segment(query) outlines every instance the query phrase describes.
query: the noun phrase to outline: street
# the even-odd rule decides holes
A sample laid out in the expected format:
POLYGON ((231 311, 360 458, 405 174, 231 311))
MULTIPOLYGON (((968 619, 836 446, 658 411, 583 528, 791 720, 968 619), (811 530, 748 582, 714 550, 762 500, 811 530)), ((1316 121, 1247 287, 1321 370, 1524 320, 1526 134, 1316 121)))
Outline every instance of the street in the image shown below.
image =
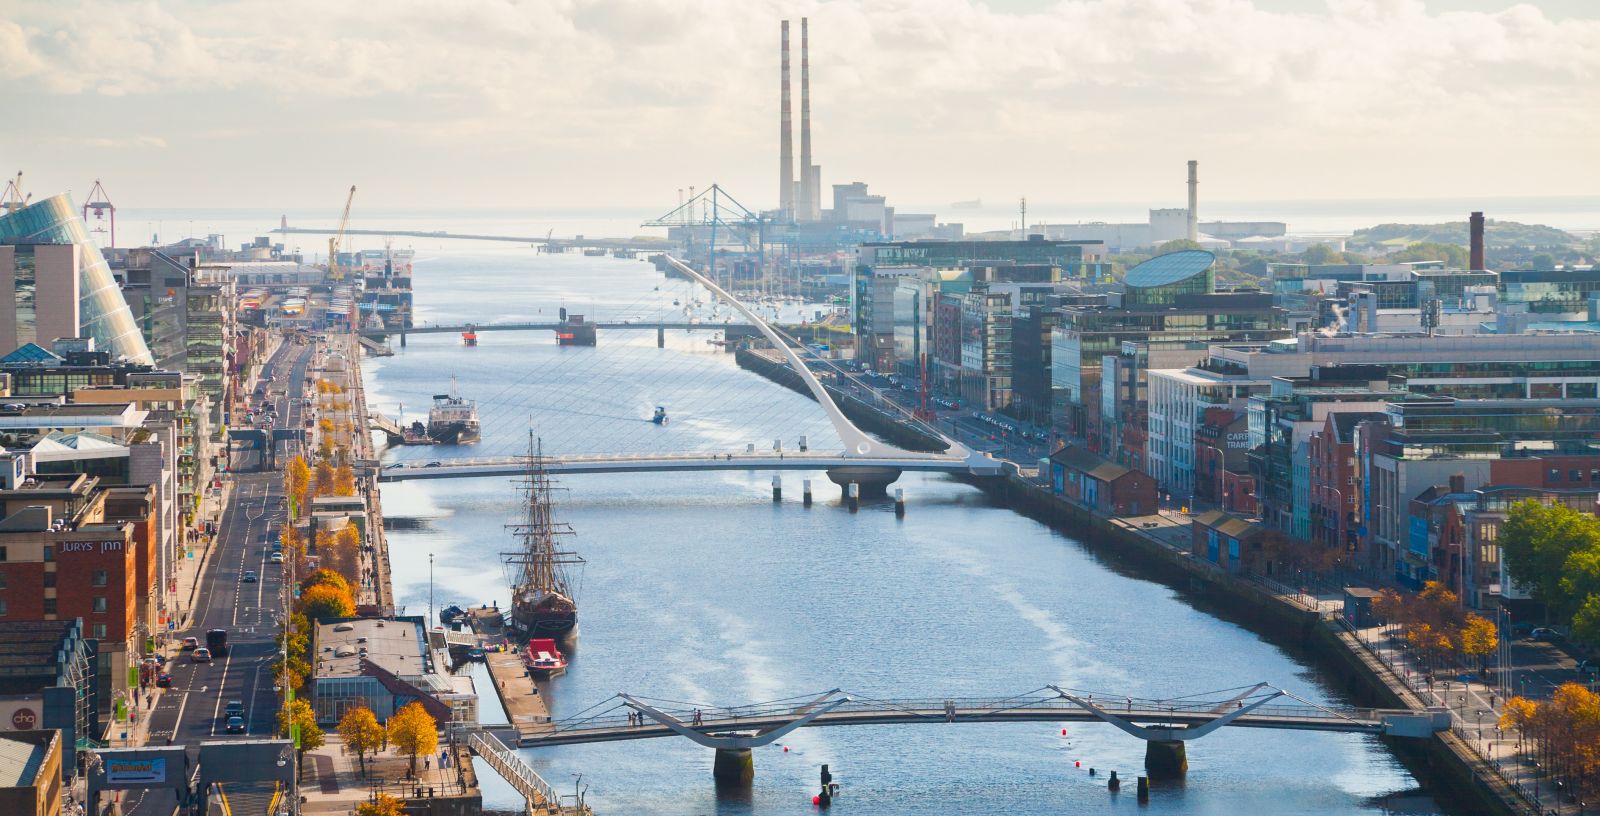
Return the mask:
MULTIPOLYGON (((239 452, 232 457, 233 483, 209 558, 200 576, 195 605, 186 627, 172 633, 173 644, 192 636, 204 646, 208 629, 225 629, 228 633, 228 654, 215 656, 211 663, 195 663, 190 652, 168 651, 172 687, 161 693, 148 723, 148 745, 179 744, 194 746, 206 740, 274 737, 278 699, 271 668, 278 648, 274 640, 279 631, 282 565, 269 562, 271 534, 287 513, 280 470, 255 472, 261 465, 261 452, 239 452), (244 705, 245 734, 226 733, 226 702, 236 700, 244 705), (242 576, 252 569, 260 580, 246 583, 242 576)), ((262 370, 261 381, 284 395, 275 400, 278 414, 289 428, 302 427, 302 387, 315 346, 285 342, 262 370)), ((131 794, 123 811, 148 814, 169 814, 175 804, 166 790, 131 794)), ((287 452, 280 452, 279 465, 286 461, 287 452)))

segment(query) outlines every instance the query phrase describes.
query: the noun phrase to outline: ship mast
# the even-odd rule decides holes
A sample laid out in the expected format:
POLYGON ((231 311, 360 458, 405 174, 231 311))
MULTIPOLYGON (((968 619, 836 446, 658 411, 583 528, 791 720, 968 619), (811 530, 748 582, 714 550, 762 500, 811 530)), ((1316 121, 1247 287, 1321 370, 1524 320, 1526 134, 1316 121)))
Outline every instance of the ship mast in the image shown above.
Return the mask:
POLYGON ((521 523, 506 526, 523 541, 523 550, 500 553, 504 563, 516 572, 513 591, 519 594, 530 591, 535 594, 556 593, 571 599, 571 592, 565 567, 585 563, 574 551, 558 549, 557 536, 573 535, 569 525, 554 520, 551 505, 551 496, 556 487, 545 468, 542 453, 542 440, 535 439, 530 431, 528 467, 520 487, 525 496, 525 516, 521 523))

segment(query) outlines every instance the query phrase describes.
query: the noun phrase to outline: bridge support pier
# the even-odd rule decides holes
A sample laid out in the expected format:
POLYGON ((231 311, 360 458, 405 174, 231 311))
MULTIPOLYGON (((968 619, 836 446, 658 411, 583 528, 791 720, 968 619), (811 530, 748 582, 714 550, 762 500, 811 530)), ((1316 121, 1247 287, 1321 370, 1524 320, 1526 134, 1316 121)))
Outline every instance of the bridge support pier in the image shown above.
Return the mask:
POLYGON ((888 486, 898 480, 902 472, 899 468, 856 466, 844 466, 830 469, 826 471, 828 478, 846 492, 849 484, 857 484, 862 498, 881 498, 887 495, 888 486))
POLYGON ((718 787, 750 787, 753 783, 754 771, 752 750, 748 748, 715 749, 713 776, 718 787))
POLYGON ((1184 776, 1188 769, 1185 743, 1180 740, 1147 740, 1146 745, 1145 767, 1151 778, 1172 778, 1184 776))
POLYGON ((657 342, 658 348, 664 348, 665 342, 665 331, 664 326, 657 326, 657 342))
POLYGON ((405 348, 407 344, 407 338, 405 332, 402 330, 399 336, 400 340, 400 347, 405 348))

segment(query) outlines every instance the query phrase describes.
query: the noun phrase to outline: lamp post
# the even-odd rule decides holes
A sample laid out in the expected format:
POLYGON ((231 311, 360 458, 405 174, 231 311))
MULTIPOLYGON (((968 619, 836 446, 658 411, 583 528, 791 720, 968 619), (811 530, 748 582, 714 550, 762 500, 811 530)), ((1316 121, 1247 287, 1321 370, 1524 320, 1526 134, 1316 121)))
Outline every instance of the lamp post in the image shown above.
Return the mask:
POLYGON ((430 551, 429 556, 429 599, 428 626, 431 631, 433 626, 434 610, 434 579, 433 570, 434 556, 430 551))

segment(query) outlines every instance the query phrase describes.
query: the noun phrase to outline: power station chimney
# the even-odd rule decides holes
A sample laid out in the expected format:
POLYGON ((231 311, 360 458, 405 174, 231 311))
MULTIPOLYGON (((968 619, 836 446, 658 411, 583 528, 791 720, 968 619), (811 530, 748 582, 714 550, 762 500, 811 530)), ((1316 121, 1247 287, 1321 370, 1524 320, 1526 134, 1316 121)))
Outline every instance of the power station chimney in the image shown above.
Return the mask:
POLYGON ((1470 270, 1479 271, 1486 269, 1485 258, 1485 220, 1482 211, 1476 211, 1471 213, 1469 221, 1470 241, 1470 270))
POLYGON ((1189 160, 1187 164, 1188 168, 1188 217, 1187 228, 1188 240, 1197 242, 1199 238, 1197 206, 1198 202, 1198 195, 1197 160, 1189 160))
POLYGON ((792 220, 794 215, 794 190, 795 186, 792 131, 790 64, 789 20, 783 20, 781 24, 781 124, 780 147, 780 198, 779 207, 781 216, 785 221, 792 220))
POLYGON ((813 185, 813 176, 810 121, 809 76, 808 18, 801 18, 801 78, 800 82, 801 140, 799 195, 797 219, 803 221, 816 221, 818 216, 818 191, 813 185))

